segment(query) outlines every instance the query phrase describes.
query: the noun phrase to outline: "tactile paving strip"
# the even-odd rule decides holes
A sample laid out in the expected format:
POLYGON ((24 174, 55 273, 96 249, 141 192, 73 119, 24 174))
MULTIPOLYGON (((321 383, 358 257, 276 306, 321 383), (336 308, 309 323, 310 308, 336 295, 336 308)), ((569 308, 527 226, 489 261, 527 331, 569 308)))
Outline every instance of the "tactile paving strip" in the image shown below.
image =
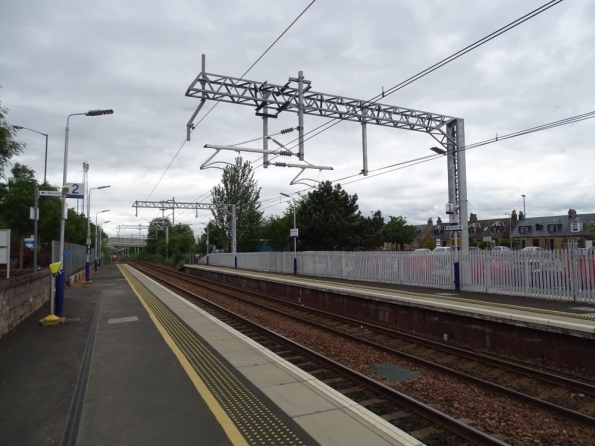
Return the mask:
POLYGON ((270 445, 305 446, 304 442, 287 426, 222 363, 199 341, 193 333, 172 314, 170 310, 130 273, 126 269, 122 268, 123 273, 169 334, 186 357, 198 375, 250 445, 270 445))

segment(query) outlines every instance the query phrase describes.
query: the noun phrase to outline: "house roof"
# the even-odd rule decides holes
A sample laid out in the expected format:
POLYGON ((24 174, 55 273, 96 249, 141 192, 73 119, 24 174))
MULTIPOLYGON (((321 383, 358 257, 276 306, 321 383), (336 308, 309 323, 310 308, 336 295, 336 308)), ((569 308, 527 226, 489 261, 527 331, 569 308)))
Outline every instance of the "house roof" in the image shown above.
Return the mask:
POLYGON ((564 215, 560 215, 530 218, 518 222, 513 231, 512 238, 541 237, 577 237, 590 235, 588 228, 589 222, 595 220, 595 213, 588 213, 584 214, 577 214, 572 216, 564 215), (572 231, 572 223, 580 223, 580 230, 576 231, 572 231), (525 232, 521 233, 523 227, 525 227, 525 232))

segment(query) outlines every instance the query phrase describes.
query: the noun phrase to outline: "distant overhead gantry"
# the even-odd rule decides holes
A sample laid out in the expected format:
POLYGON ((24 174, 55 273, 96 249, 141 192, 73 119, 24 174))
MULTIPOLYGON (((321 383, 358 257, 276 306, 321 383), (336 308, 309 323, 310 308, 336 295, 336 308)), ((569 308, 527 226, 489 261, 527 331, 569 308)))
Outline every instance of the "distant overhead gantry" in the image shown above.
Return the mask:
MULTIPOLYGON (((188 202, 178 202, 173 199, 169 200, 153 201, 135 201, 132 206, 136 208, 136 216, 138 216, 138 208, 156 208, 163 211, 165 210, 172 209, 172 213, 175 209, 196 209, 196 217, 198 217, 198 210, 210 209, 219 209, 231 216, 231 229, 232 253, 236 253, 236 204, 223 204, 188 202)), ((175 224, 175 215, 172 219, 172 223, 175 224)))

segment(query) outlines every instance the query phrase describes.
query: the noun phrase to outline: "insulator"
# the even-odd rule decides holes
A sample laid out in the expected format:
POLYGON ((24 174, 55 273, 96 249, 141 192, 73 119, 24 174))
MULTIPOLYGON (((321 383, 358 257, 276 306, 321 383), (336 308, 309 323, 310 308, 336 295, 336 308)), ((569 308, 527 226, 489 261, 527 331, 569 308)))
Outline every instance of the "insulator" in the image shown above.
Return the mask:
POLYGON ((279 133, 284 134, 289 133, 295 130, 293 129, 295 128, 286 128, 288 129, 284 129, 279 133))

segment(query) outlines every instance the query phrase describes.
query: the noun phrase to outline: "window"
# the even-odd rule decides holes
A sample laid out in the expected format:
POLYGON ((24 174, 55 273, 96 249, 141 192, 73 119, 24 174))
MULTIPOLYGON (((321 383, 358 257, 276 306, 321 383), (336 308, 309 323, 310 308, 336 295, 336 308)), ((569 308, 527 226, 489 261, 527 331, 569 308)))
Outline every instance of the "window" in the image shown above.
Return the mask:
POLYGON ((578 220, 571 222, 571 232, 579 232, 583 229, 583 225, 582 221, 578 220))
POLYGON ((478 228, 476 227, 471 227, 469 228, 469 232, 471 235, 475 235, 477 232, 478 228))
POLYGON ((547 227, 548 232, 552 233, 557 231, 558 228, 556 224, 552 223, 550 224, 548 224, 547 227))
POLYGON ((572 250, 578 249, 578 239, 568 239, 568 247, 571 251, 572 250))
POLYGON ((526 232, 526 226, 519 226, 519 233, 521 234, 525 234, 526 232))

